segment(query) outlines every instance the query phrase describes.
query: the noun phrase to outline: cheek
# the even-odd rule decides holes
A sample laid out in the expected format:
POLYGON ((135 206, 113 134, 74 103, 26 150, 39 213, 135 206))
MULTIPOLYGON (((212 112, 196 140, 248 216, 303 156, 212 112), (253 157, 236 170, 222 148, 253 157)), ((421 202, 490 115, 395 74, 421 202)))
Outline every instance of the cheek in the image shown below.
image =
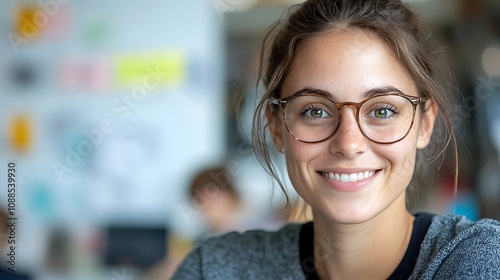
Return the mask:
POLYGON ((285 137, 285 146, 286 151, 285 156, 288 173, 293 185, 299 185, 303 184, 306 179, 308 172, 308 167, 310 162, 319 154, 323 151, 324 153, 324 148, 322 149, 317 146, 321 146, 317 144, 311 144, 305 143, 298 141, 291 136, 289 137, 285 137))
POLYGON ((300 144, 296 145, 293 141, 297 142, 299 141, 292 140, 291 142, 289 141, 286 142, 286 150, 285 155, 286 165, 290 179, 295 186, 296 177, 301 173, 300 170, 302 170, 304 165, 307 161, 307 154, 304 150, 300 148, 300 144))
POLYGON ((329 153, 328 143, 327 141, 313 144, 309 143, 305 143, 298 141, 292 137, 285 138, 286 151, 285 156, 288 176, 292 185, 299 195, 306 199, 311 195, 311 191, 317 183, 315 177, 315 169, 310 166, 318 166, 317 162, 322 158, 324 159, 325 153, 329 153))
POLYGON ((389 172, 390 174, 389 180, 393 182, 398 185, 406 187, 410 183, 414 170, 416 155, 416 150, 415 143, 410 141, 404 141, 396 143, 384 150, 384 154, 390 168, 389 172))
POLYGON ((302 168, 305 168, 309 162, 310 162, 316 157, 326 151, 327 147, 325 147, 319 143, 314 144, 301 142, 295 139, 288 132, 285 136, 285 145, 286 153, 285 153, 287 165, 288 167, 297 166, 302 166, 302 168))

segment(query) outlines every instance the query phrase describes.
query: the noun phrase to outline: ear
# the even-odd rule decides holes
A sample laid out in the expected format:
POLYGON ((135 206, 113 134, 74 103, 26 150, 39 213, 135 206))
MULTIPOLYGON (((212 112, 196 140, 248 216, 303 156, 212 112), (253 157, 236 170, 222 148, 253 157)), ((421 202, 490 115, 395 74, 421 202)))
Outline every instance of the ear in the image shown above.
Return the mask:
POLYGON ((417 149, 422 149, 426 147, 430 142, 434 126, 435 121, 437 114, 437 107, 435 102, 431 99, 425 103, 425 108, 420 119, 420 123, 417 141, 417 149))
POLYGON ((273 114, 272 110, 269 106, 266 111, 266 116, 269 126, 268 125, 270 132, 271 136, 276 149, 280 152, 284 152, 283 130, 283 123, 282 118, 281 118, 275 113, 273 114))

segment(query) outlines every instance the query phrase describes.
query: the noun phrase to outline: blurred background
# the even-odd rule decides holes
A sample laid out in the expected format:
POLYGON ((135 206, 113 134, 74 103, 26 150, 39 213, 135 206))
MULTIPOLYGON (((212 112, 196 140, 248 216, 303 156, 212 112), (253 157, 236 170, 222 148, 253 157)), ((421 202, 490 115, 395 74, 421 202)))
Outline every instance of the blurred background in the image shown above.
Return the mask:
MULTIPOLYGON (((183 1, 161 0, 140 1, 54 0, 8 0, 0 2, 0 198, 0 208, 15 220, 15 258, 16 273, 36 279, 166 279, 189 249, 205 238, 225 231, 258 228, 272 230, 287 222, 305 218, 293 211, 302 208, 299 202, 290 211, 282 211, 283 197, 253 158, 248 138, 254 101, 252 75, 259 37, 267 26, 280 17, 288 6, 299 1, 283 0, 199 0, 183 1), (15 212, 8 212, 8 164, 16 168, 15 212), (237 96, 245 95, 242 110, 236 111, 237 96)), ((460 166, 458 194, 454 196, 452 159, 445 161, 423 209, 440 213, 459 213, 475 220, 483 217, 500 218, 500 0, 408 0, 445 48, 444 60, 457 80, 452 86, 460 91, 454 127, 459 139, 460 166)), ((3 247, 0 266, 7 270, 10 250, 6 241, 13 234, 10 230, 0 243, 3 247)))

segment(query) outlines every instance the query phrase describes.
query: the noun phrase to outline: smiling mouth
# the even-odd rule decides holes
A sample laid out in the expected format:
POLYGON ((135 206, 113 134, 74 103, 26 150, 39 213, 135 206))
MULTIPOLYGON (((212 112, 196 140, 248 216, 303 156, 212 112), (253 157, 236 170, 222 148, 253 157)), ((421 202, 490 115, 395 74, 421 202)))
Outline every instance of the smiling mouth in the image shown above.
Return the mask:
POLYGON ((321 172, 321 175, 327 178, 337 181, 345 183, 351 183, 366 179, 372 176, 377 172, 375 171, 363 171, 365 172, 360 172, 348 174, 344 174, 329 172, 321 172))

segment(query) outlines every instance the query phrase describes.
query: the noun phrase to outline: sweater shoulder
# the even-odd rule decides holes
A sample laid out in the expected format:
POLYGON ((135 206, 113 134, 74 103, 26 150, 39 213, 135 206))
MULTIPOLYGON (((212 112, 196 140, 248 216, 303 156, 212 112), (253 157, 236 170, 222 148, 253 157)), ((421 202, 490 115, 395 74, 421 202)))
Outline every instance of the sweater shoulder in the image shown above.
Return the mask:
POLYGON ((204 242, 190 254, 184 262, 197 263, 200 273, 204 279, 275 279, 287 274, 289 279, 300 279, 299 275, 303 275, 300 264, 299 253, 299 234, 302 224, 289 224, 277 231, 273 232, 258 230, 247 231, 243 233, 233 232, 217 237, 210 238, 204 242), (196 262, 189 262, 189 258, 196 259, 196 262))
POLYGON ((478 221, 472 221, 464 216, 453 215, 441 216, 437 215, 433 218, 424 242, 426 242, 437 250, 450 250, 457 246, 464 244, 487 242, 500 242, 500 221, 489 219, 482 219, 478 221))
POLYGON ((458 277, 461 279, 471 279, 479 277, 485 277, 493 279, 491 276, 500 277, 500 273, 497 268, 500 266, 500 222, 495 220, 487 219, 483 219, 475 222, 470 220, 463 216, 450 215, 446 216, 435 215, 428 230, 427 234, 422 243, 416 267, 414 274, 418 274, 423 279, 431 279, 435 277, 439 279, 449 279, 458 277))
POLYGON ((298 243, 299 232, 302 224, 289 224, 276 231, 252 230, 246 231, 242 233, 236 232, 232 232, 216 237, 211 238, 205 241, 201 246, 208 249, 219 250, 224 251, 228 250, 233 251, 237 248, 245 249, 254 248, 262 246, 266 247, 271 246, 289 245, 297 240, 298 243))
POLYGON ((291 224, 285 226, 279 230, 272 232, 260 230, 251 230, 243 233, 233 232, 217 237, 209 239, 200 246, 200 252, 203 262, 212 266, 227 265, 228 260, 236 266, 241 265, 241 266, 256 265, 260 266, 265 265, 267 261, 289 263, 299 256, 299 234, 301 225, 297 224, 291 224))

